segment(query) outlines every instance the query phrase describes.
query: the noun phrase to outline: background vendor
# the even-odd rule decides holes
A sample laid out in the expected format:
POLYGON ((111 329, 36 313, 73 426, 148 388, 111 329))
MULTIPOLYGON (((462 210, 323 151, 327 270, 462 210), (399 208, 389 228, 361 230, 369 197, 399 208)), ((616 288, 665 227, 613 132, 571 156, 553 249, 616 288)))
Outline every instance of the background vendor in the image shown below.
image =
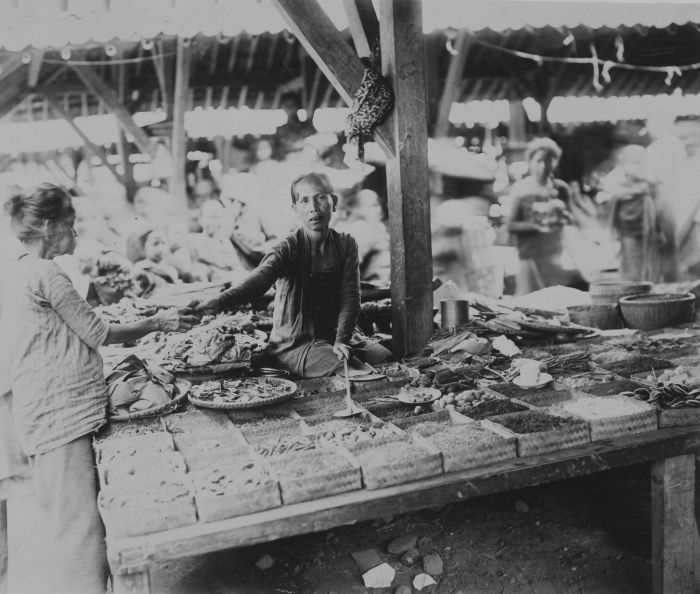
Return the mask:
POLYGON ((30 194, 14 196, 7 205, 13 232, 22 244, 21 254, 8 265, 4 291, 1 333, 3 354, 9 356, 15 423, 19 440, 30 460, 42 522, 50 550, 49 558, 53 591, 63 594, 105 594, 107 566, 103 527, 97 508, 97 481, 91 435, 106 422, 107 398, 102 359, 97 349, 103 344, 131 342, 153 331, 185 331, 199 321, 189 310, 165 310, 138 322, 111 325, 102 320, 77 292, 69 278, 52 259, 58 256, 73 253, 76 245, 75 212, 68 191, 55 185, 43 184, 30 194))
POLYGON ((272 331, 270 337, 270 354, 276 365, 301 377, 319 377, 334 374, 343 359, 348 360, 352 354, 373 365, 392 360, 391 352, 371 340, 352 341, 360 305, 358 247, 353 237, 329 228, 331 217, 337 206, 338 199, 327 176, 319 173, 309 173, 298 178, 291 183, 292 206, 301 227, 282 240, 266 254, 261 263, 244 282, 197 306, 200 311, 215 312, 246 303, 264 293, 277 281, 272 331))

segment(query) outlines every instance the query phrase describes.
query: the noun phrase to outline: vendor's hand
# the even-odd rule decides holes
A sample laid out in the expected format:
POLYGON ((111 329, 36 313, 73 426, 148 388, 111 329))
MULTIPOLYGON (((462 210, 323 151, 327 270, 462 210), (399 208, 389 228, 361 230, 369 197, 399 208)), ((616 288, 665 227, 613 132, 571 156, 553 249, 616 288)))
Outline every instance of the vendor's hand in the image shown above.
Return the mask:
POLYGON ((199 319, 189 307, 179 309, 173 308, 162 310, 153 316, 157 324, 158 330, 164 332, 184 332, 190 329, 194 326, 199 323, 199 319))
POLYGON ((221 309, 221 300, 217 295, 208 299, 191 301, 190 306, 196 314, 202 315, 205 314, 217 314, 221 309))
POLYGON ((538 224, 536 224, 535 227, 538 232, 547 234, 552 232, 552 227, 548 225, 538 224))
POLYGON ((333 347, 333 352, 337 355, 339 360, 349 360, 351 355, 351 351, 349 346, 345 344, 340 342, 336 342, 333 347))

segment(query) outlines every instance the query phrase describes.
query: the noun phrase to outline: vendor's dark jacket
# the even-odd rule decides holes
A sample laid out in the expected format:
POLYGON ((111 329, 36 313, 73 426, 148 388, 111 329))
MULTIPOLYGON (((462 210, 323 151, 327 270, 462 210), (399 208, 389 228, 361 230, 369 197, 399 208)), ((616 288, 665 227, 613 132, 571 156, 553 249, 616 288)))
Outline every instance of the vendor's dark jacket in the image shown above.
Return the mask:
MULTIPOLYGON (((270 354, 285 360, 290 368, 300 368, 309 347, 316 339, 311 308, 311 300, 306 293, 309 289, 309 277, 311 270, 311 260, 310 243, 303 229, 299 229, 276 244, 264 257, 260 264, 243 283, 222 293, 221 301, 224 308, 242 304, 262 295, 276 282, 276 290, 273 319, 273 326, 270 337, 270 354)), ((326 240, 332 250, 335 265, 341 274, 341 285, 338 304, 329 303, 329 307, 338 306, 338 319, 335 341, 348 344, 356 324, 360 305, 358 250, 356 240, 352 236, 330 229, 326 240)))

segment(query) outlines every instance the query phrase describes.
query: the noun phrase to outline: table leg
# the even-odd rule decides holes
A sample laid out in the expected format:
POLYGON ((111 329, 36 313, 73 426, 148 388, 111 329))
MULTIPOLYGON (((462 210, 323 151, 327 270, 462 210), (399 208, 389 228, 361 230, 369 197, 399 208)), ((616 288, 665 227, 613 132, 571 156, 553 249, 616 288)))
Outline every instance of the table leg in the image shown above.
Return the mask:
POLYGON ((664 459, 652 462, 651 472, 652 534, 652 582, 654 594, 692 594, 694 590, 694 560, 695 528, 694 502, 695 490, 695 456, 691 454, 664 459))
POLYGON ((9 550, 8 546, 7 503, 5 499, 0 499, 0 594, 6 594, 8 590, 8 586, 7 582, 8 576, 9 550))
POLYGON ((112 577, 114 594, 150 594, 150 574, 148 569, 137 572, 121 574, 113 574, 112 577))

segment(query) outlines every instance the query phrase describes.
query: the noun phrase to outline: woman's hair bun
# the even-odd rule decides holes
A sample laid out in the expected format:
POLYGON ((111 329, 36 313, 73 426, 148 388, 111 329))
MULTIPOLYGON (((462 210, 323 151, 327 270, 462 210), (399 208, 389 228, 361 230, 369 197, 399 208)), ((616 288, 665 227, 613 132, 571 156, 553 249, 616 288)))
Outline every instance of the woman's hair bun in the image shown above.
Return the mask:
POLYGON ((12 218, 19 218, 24 208, 24 197, 20 194, 15 194, 5 203, 4 207, 7 214, 12 218))

